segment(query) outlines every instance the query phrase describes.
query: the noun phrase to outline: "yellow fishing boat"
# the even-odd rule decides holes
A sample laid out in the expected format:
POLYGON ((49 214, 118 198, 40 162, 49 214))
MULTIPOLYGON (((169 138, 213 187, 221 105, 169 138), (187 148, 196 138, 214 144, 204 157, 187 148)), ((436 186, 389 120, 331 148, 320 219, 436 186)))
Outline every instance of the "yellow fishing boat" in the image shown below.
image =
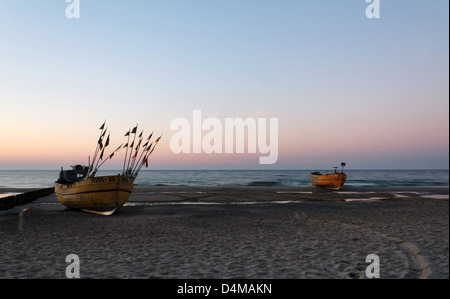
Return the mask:
POLYGON ((119 208, 123 206, 127 201, 133 188, 133 179, 120 175, 115 176, 103 176, 88 178, 81 181, 70 183, 55 182, 55 192, 58 202, 72 209, 79 209, 88 212, 104 215, 111 215, 119 208))
POLYGON ((104 143, 104 138, 108 128, 105 129, 106 120, 100 128, 101 132, 92 161, 89 159, 89 166, 78 165, 72 166, 72 170, 61 170, 58 180, 55 183, 55 193, 59 203, 70 208, 103 215, 111 215, 115 212, 127 202, 133 189, 133 184, 139 172, 144 165, 148 168, 148 159, 154 150, 161 137, 157 138, 154 142, 151 142, 153 131, 144 143, 143 141, 143 130, 137 138, 137 125, 132 129, 128 130, 124 136, 128 137, 125 145, 122 144, 107 157, 103 159, 105 148, 109 145, 110 137, 109 133, 104 143), (113 157, 121 148, 125 148, 126 152, 124 158, 123 169, 122 173, 115 176, 96 176, 98 170, 105 162, 113 157))
POLYGON ((313 186, 321 187, 332 190, 340 190, 344 185, 346 181, 347 177, 347 176, 343 171, 343 169, 346 164, 347 163, 341 163, 342 169, 342 170, 339 174, 337 171, 337 167, 333 167, 335 168, 334 173, 328 174, 323 174, 319 172, 313 172, 310 174, 311 182, 313 186))

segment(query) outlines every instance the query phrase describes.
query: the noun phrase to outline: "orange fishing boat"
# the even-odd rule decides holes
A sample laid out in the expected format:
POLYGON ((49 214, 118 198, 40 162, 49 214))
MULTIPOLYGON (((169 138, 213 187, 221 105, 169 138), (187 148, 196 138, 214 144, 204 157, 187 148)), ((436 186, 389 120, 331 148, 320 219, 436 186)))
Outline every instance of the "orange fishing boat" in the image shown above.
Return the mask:
POLYGON ((70 208, 103 215, 112 215, 128 201, 133 188, 133 184, 139 172, 144 165, 148 168, 148 159, 154 150, 161 137, 158 137, 155 141, 150 142, 153 135, 153 131, 142 146, 143 130, 137 138, 137 125, 132 130, 128 130, 124 136, 128 136, 126 146, 121 145, 109 155, 103 159, 105 148, 109 145, 110 137, 109 133, 104 143, 104 137, 107 131, 105 127, 106 120, 99 129, 101 132, 92 161, 88 158, 89 166, 78 165, 72 166, 72 170, 61 170, 59 178, 55 183, 55 193, 59 203, 70 208), (114 176, 96 176, 97 172, 102 165, 113 157, 121 148, 126 148, 126 152, 124 157, 123 172, 114 176), (130 135, 134 135, 131 143, 130 135), (138 146, 133 146, 136 140, 138 146))
POLYGON ((343 172, 343 168, 347 164, 343 162, 341 165, 342 168, 341 172, 337 172, 337 167, 334 167, 334 173, 328 174, 323 174, 319 172, 312 172, 310 175, 311 181, 313 186, 322 187, 327 189, 336 190, 340 190, 344 185, 346 181, 347 177, 347 175, 343 172))
MULTIPOLYGON (((72 209, 81 209, 82 211, 104 215, 112 215, 115 211, 126 203, 132 191, 134 179, 120 175, 114 176, 103 176, 87 178, 69 183, 64 183, 60 181, 55 182, 55 192, 58 202, 72 209)), ((68 173, 72 171, 61 171, 61 173, 68 173)))

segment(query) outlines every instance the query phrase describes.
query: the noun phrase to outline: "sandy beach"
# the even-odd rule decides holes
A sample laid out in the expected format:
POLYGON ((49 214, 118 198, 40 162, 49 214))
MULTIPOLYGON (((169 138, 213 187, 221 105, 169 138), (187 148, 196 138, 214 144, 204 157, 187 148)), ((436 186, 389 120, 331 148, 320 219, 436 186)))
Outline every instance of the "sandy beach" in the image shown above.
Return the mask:
MULTIPOLYGON (((340 192, 325 191, 317 188, 271 187, 135 187, 128 203, 113 216, 101 216, 67 209, 58 203, 54 194, 43 197, 31 203, 0 212, 0 278, 66 278, 67 256, 74 253, 80 258, 80 278, 166 278, 189 279, 195 278, 218 279, 240 278, 251 279, 311 278, 316 279, 366 278, 367 256, 373 254, 378 255, 380 278, 394 279, 405 278, 449 278, 449 187, 346 188, 340 192)), ((21 192, 3 188, 0 192, 21 192)))

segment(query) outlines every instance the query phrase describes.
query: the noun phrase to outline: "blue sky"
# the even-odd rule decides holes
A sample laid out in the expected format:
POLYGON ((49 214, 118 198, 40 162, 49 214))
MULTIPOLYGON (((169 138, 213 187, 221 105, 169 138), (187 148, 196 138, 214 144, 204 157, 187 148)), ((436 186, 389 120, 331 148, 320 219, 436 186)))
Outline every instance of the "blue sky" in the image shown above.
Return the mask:
MULTIPOLYGON (((358 168, 448 168, 449 42, 449 2, 442 0, 427 1, 381 0, 381 19, 368 19, 365 14, 367 3, 362 0, 331 1, 251 0, 119 1, 80 0, 80 19, 68 19, 64 13, 68 3, 62 0, 24 1, 0 0, 0 138, 0 169, 23 167, 20 156, 27 166, 52 168, 62 163, 60 153, 76 147, 85 157, 93 150, 84 143, 95 145, 98 125, 108 119, 120 140, 121 133, 136 123, 165 134, 166 143, 154 157, 157 168, 198 167, 200 159, 187 155, 174 155, 168 146, 172 132, 167 128, 175 117, 191 117, 193 109, 201 109, 205 115, 218 118, 233 117, 278 117, 280 125, 280 158, 276 168, 306 168, 325 167, 344 159, 358 168), (31 139, 35 149, 25 150, 31 139), (71 135, 74 141, 60 141, 71 135)), ((206 168, 224 168, 230 159, 202 155, 200 166, 206 168)), ((236 167, 253 167, 257 157, 246 156, 236 162, 236 167)))

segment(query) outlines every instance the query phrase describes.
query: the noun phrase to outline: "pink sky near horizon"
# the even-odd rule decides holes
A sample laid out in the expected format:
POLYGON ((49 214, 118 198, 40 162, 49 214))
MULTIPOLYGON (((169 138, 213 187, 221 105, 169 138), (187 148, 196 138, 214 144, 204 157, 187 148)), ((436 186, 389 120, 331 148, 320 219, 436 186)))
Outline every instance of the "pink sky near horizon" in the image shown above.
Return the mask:
MULTIPOLYGON (((414 118, 400 121, 386 118, 380 122, 376 121, 376 117, 352 121, 348 120, 316 120, 312 118, 300 121, 279 117, 278 160, 276 164, 267 166, 258 165, 259 157, 263 155, 258 152, 254 154, 244 154, 192 154, 174 154, 170 147, 170 140, 177 131, 170 130, 169 126, 154 128, 155 135, 163 134, 162 138, 150 160, 152 166, 159 169, 194 168, 250 168, 254 169, 279 168, 303 168, 326 167, 344 160, 357 168, 374 168, 378 164, 380 168, 426 168, 422 162, 409 164, 400 160, 410 155, 422 159, 428 155, 435 156, 448 151, 448 129, 444 118, 429 119, 425 122, 414 122, 414 118)), ((45 125, 41 124, 37 127, 32 124, 26 125, 23 120, 20 127, 28 129, 15 130, 13 125, 9 130, 1 132, 3 140, 9 140, 0 144, 0 169, 19 168, 57 168, 77 164, 87 164, 88 156, 92 158, 99 136, 98 125, 90 128, 86 125, 53 125, 51 121, 45 125)), ((128 130, 115 125, 111 133, 111 143, 105 156, 127 140, 122 134, 128 130)), ((125 152, 123 148, 113 160, 106 163, 105 168, 121 168, 125 152)), ((445 165, 434 164, 432 168, 445 168, 445 165)), ((144 136, 148 135, 151 131, 144 128, 144 136)), ((191 120, 192 116, 186 114, 186 119, 191 120)), ((210 131, 202 131, 204 136, 210 131)))

